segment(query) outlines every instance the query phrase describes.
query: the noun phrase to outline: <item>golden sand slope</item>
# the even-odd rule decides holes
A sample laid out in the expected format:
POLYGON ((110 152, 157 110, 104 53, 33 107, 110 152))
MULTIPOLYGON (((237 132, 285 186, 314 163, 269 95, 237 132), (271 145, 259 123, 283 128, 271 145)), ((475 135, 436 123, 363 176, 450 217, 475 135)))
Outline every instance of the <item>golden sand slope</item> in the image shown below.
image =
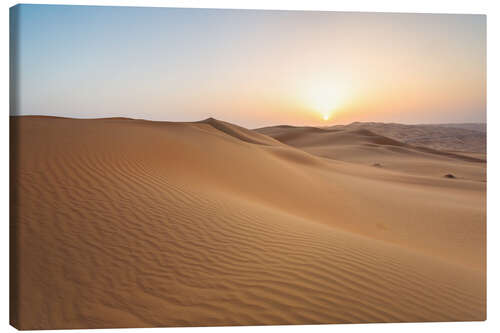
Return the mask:
MULTIPOLYGON (((484 320, 486 316, 485 245, 485 183, 472 178, 457 179, 393 170, 315 156, 258 133, 212 119, 197 123, 165 123, 123 119, 80 120, 46 117, 12 117, 12 130, 19 138, 13 142, 12 211, 13 278, 11 323, 21 329, 329 323, 412 321, 484 320)), ((480 175, 485 163, 457 160, 458 164, 470 165, 470 175, 480 175)))

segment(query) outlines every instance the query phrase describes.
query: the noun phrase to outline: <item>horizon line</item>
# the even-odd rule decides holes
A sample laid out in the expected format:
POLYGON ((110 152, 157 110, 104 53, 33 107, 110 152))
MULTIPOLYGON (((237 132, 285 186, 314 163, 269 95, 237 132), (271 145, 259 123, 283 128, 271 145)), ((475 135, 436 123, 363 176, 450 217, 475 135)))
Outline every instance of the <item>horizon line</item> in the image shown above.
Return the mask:
POLYGON ((143 118, 135 118, 122 116, 108 117, 100 117, 96 118, 88 117, 54 116, 53 115, 33 114, 31 115, 9 115, 9 117, 28 117, 51 118, 85 120, 124 120, 139 121, 173 123, 197 123, 212 120, 224 122, 241 127, 252 130, 274 127, 284 126, 295 127, 311 127, 320 128, 336 126, 346 126, 357 123, 364 124, 394 124, 412 126, 423 126, 428 125, 428 126, 460 124, 483 124, 487 125, 487 121, 482 122, 480 121, 458 122, 442 122, 420 123, 408 123, 389 121, 354 121, 347 123, 334 123, 326 124, 323 126, 302 124, 304 125, 277 124, 261 126, 261 127, 250 128, 240 124, 212 117, 208 117, 203 119, 192 121, 183 121, 161 120, 155 120, 143 118))

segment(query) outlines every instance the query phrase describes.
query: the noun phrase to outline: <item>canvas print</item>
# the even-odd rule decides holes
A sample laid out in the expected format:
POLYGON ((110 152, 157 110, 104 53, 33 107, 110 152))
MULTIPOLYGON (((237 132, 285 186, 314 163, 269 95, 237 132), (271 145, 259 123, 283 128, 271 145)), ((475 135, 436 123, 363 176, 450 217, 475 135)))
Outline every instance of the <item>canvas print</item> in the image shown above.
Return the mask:
POLYGON ((42 329, 315 324, 456 321, 483 321, 486 314, 486 15, 340 12, 41 5, 18 5, 10 8, 10 212, 10 324, 19 329, 42 329))

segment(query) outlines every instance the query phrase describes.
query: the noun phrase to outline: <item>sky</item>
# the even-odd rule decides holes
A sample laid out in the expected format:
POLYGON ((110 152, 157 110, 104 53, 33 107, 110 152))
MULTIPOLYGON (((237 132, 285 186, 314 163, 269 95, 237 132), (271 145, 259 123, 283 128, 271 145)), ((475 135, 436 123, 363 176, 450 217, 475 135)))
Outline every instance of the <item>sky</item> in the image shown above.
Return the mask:
POLYGON ((300 11, 283 11, 38 5, 19 5, 11 8, 11 111, 12 115, 46 115, 83 118, 122 117, 174 121, 196 121, 211 117, 253 128, 279 124, 323 126, 361 121, 418 123, 486 122, 486 15, 360 13, 300 11))

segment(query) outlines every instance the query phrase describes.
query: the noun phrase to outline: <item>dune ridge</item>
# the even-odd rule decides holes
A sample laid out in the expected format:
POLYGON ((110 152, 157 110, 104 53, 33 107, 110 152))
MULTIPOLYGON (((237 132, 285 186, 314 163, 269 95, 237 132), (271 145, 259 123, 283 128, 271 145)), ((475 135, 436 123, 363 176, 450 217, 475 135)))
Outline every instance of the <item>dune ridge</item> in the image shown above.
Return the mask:
POLYGON ((81 119, 11 116, 11 127, 17 134, 14 147, 16 172, 10 177, 16 190, 11 200, 17 260, 14 307, 11 312, 11 324, 23 329, 296 324, 428 321, 482 320, 486 319, 485 163, 417 150, 366 131, 332 131, 333 138, 323 141, 314 136, 324 129, 308 129, 303 132, 271 133, 250 130, 211 118, 195 123, 152 122, 128 119, 81 119), (445 179, 434 171, 438 166, 455 173, 458 179, 445 179), (381 168, 375 168, 366 161, 384 158, 381 168))

